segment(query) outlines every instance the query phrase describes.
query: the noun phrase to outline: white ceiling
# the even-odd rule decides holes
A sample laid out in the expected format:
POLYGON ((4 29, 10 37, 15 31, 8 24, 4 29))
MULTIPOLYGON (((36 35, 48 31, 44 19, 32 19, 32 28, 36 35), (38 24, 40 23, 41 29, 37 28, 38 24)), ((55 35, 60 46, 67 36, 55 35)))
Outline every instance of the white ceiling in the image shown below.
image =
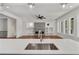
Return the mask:
POLYGON ((38 15, 39 14, 45 16, 46 18, 55 19, 69 11, 73 9, 74 8, 76 8, 79 4, 75 3, 71 3, 67 5, 70 6, 71 4, 72 8, 66 7, 67 8, 62 8, 60 4, 58 3, 35 3, 35 4, 34 8, 29 8, 28 4, 26 3, 4 3, 3 9, 16 15, 22 17, 34 17, 34 15, 38 15), (7 5, 9 8, 6 8, 7 5))

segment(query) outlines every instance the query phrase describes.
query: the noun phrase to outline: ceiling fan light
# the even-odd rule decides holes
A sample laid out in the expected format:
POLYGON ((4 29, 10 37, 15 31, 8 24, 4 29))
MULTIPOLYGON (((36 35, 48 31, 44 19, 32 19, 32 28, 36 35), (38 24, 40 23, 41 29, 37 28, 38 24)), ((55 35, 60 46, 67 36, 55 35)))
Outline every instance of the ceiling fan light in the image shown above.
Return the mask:
POLYGON ((32 8, 36 5, 33 3, 28 3, 29 7, 30 8, 32 8))

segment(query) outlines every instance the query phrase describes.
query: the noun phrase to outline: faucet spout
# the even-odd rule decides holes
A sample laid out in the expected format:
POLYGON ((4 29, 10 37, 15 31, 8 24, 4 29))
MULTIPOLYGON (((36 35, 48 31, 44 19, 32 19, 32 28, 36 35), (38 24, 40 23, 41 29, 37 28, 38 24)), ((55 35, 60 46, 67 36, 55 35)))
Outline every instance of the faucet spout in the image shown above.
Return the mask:
POLYGON ((41 31, 40 36, 40 42, 44 41, 43 40, 43 35, 41 31))
POLYGON ((40 38, 40 42, 42 42, 44 40, 40 38))
POLYGON ((39 31, 40 38, 40 42, 44 41, 43 40, 43 36, 42 31, 39 31))

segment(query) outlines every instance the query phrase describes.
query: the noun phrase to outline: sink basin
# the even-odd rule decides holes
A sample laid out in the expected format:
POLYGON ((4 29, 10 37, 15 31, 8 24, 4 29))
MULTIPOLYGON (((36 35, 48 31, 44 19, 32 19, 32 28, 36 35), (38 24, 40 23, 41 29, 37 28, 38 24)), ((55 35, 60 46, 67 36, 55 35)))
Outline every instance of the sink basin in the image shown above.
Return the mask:
POLYGON ((54 44, 50 43, 29 43, 25 49, 26 50, 58 50, 58 49, 54 44))

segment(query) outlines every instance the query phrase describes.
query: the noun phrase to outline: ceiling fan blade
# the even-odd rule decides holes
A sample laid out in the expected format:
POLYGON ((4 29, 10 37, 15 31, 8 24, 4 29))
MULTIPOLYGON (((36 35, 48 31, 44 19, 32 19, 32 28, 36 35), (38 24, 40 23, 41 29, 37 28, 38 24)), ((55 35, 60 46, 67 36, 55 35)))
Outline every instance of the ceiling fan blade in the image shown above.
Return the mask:
POLYGON ((42 16, 39 14, 37 15, 32 15, 33 18, 39 19, 43 20, 41 19, 46 19, 46 17, 42 16))

